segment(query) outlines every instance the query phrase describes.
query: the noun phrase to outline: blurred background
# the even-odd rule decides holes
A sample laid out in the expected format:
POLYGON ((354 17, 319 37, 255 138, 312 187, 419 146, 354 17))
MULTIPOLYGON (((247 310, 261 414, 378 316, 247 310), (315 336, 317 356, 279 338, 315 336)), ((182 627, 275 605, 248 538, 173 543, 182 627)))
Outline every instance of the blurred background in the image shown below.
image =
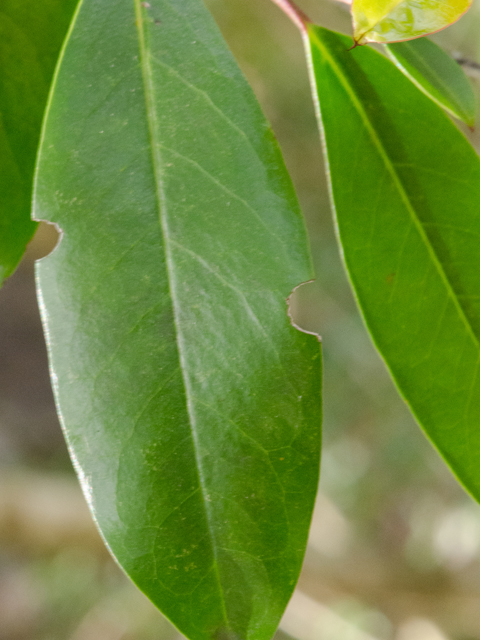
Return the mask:
MULTIPOLYGON (((480 508, 465 494, 413 421, 370 342, 355 307, 339 257, 332 224, 321 153, 299 35, 282 13, 268 0, 209 0, 208 4, 274 128, 293 179, 307 221, 317 276, 316 282, 299 288, 293 303, 297 324, 322 335, 325 361, 324 447, 320 490, 303 572, 277 638, 292 636, 301 640, 480 640, 480 508)), ((178 640, 182 637, 130 583, 108 554, 91 520, 68 457, 50 390, 47 359, 35 297, 33 260, 47 254, 56 242, 55 231, 42 224, 19 269, 0 292, 0 640, 178 640)), ((434 38, 449 51, 480 63, 480 0, 460 22, 434 38)), ((322 25, 348 33, 352 32, 346 6, 322 0, 298 0, 308 15, 322 25)), ((479 147, 480 134, 465 132, 479 147)), ((480 80, 473 79, 478 96, 480 80)))

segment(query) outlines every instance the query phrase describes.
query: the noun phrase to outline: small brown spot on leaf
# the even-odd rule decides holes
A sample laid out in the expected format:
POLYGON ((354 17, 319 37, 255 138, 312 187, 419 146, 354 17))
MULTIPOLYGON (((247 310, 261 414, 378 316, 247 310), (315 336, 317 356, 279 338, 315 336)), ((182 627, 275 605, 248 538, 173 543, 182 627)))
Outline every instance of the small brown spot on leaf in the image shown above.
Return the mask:
POLYGON ((387 284, 391 285, 393 282, 396 275, 395 273, 392 273, 388 275, 386 279, 387 284))

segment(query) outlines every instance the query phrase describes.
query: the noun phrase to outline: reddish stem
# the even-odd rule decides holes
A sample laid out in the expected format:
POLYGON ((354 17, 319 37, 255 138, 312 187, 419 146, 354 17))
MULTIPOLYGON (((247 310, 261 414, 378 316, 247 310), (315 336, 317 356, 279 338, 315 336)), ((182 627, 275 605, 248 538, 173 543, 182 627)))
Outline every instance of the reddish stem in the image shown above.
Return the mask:
POLYGON ((272 0, 290 19, 297 27, 302 33, 306 32, 307 25, 311 22, 304 12, 291 0, 272 0))

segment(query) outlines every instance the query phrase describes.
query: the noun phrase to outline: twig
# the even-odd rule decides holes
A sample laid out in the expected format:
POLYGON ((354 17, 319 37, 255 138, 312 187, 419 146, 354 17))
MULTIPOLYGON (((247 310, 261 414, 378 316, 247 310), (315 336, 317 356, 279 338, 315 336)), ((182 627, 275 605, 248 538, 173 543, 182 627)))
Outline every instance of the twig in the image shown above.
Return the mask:
POLYGON ((301 9, 297 7, 293 0, 272 0, 290 19, 301 32, 305 34, 307 26, 311 21, 301 9))
POLYGON ((455 60, 464 70, 466 74, 474 78, 479 79, 480 77, 480 64, 472 60, 453 54, 455 60))

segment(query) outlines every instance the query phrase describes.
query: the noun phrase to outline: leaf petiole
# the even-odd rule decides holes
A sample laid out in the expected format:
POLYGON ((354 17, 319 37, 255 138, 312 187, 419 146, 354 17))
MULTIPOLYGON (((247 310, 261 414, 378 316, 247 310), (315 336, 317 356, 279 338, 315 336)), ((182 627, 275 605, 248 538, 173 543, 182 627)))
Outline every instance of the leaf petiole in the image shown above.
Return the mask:
POLYGON ((305 13, 291 0, 271 0, 275 4, 284 12, 300 31, 302 34, 306 34, 307 30, 307 25, 311 23, 311 21, 305 13))

